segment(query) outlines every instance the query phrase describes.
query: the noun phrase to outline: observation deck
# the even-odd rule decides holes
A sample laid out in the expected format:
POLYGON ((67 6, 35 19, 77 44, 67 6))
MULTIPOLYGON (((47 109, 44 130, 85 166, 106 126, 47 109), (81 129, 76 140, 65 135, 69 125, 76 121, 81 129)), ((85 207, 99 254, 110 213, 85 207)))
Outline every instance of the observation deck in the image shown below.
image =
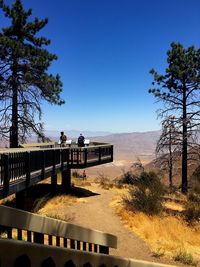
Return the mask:
POLYGON ((79 147, 75 144, 73 144, 69 147, 63 147, 43 148, 41 143, 41 147, 19 148, 8 149, 0 150, 0 199, 4 198, 14 193, 17 193, 33 185, 46 178, 51 177, 52 186, 57 184, 57 174, 62 173, 62 187, 69 191, 71 184, 71 169, 81 169, 108 163, 113 161, 113 145, 94 142, 89 145, 84 147, 79 147))

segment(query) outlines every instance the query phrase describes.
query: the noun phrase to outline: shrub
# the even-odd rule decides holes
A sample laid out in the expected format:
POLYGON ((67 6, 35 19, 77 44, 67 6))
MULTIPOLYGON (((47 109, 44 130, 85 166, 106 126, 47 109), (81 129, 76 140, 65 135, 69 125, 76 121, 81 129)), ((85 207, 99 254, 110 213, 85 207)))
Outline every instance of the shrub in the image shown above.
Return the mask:
POLYGON ((191 191, 197 194, 200 194, 200 165, 194 172, 191 177, 189 181, 190 185, 192 190, 191 191))
POLYGON ((99 174, 98 179, 99 183, 102 188, 107 190, 113 187, 114 185, 112 181, 103 174, 99 174))
POLYGON ((139 158, 138 157, 137 161, 132 164, 129 171, 125 172, 124 170, 120 180, 121 183, 124 184, 136 185, 138 182, 138 180, 142 173, 144 173, 144 167, 139 158))
POLYGON ((152 252, 153 257, 158 258, 160 258, 164 256, 165 254, 165 250, 162 248, 157 248, 156 250, 152 252))
POLYGON ((74 170, 72 173, 72 176, 75 178, 80 178, 81 176, 78 170, 74 170))
POLYGON ((164 192, 164 188, 160 180, 157 175, 153 172, 143 172, 140 177, 136 189, 132 188, 130 190, 130 199, 128 200, 128 204, 132 206, 135 209, 146 213, 151 215, 155 214, 159 214, 162 210, 162 199, 164 192))
POLYGON ((179 261, 185 264, 196 266, 197 264, 194 260, 192 254, 188 253, 185 249, 180 249, 174 256, 174 260, 177 261, 179 261))
POLYGON ((126 171, 128 172, 124 172, 119 181, 119 183, 124 184, 129 184, 133 185, 137 184, 138 180, 138 179, 139 178, 130 171, 126 171))
POLYGON ((200 221, 200 165, 194 172, 190 180, 191 193, 189 195, 188 193, 187 202, 185 206, 185 213, 184 211, 185 219, 190 223, 192 223, 200 221))
POLYGON ((188 200, 185 206, 185 213, 184 211, 185 218, 188 222, 192 223, 200 220, 200 195, 195 193, 192 193, 188 195, 188 200))

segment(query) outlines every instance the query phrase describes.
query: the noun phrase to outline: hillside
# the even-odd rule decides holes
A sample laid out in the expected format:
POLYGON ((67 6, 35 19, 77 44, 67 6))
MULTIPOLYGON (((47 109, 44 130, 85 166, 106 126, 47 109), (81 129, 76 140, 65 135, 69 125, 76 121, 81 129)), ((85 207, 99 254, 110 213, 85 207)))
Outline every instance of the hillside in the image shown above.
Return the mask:
POLYGON ((149 132, 142 132, 124 133, 114 134, 105 136, 101 136, 92 138, 92 140, 103 142, 107 142, 113 144, 114 146, 114 155, 116 160, 125 160, 130 161, 136 157, 141 157, 143 161, 147 161, 151 160, 154 155, 155 148, 156 142, 158 139, 160 135, 160 131, 151 131, 149 132))
POLYGON ((151 131, 149 132, 139 132, 127 133, 111 134, 111 135, 95 137, 91 138, 92 141, 95 141, 109 143, 114 145, 114 162, 103 166, 99 166, 88 169, 87 172, 89 175, 98 176, 99 174, 103 174, 110 177, 114 178, 122 174, 122 172, 126 170, 130 167, 132 163, 139 159, 141 160, 144 165, 152 161, 155 157, 154 153, 155 151, 156 142, 160 135, 160 131, 151 131))

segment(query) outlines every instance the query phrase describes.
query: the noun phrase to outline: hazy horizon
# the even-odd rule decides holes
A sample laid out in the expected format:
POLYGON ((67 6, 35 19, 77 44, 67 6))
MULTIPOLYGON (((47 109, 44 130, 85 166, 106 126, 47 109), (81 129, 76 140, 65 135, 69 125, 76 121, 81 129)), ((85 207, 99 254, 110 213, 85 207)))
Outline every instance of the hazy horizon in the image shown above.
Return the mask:
POLYGON ((124 132, 112 132, 100 131, 82 130, 69 129, 69 130, 62 129, 60 130, 45 130, 45 134, 50 136, 52 133, 52 136, 53 138, 55 133, 57 137, 59 135, 61 131, 63 131, 71 137, 76 137, 81 133, 87 136, 93 137, 102 136, 112 135, 123 134, 138 134, 154 132, 158 132, 162 129, 158 130, 154 130, 142 131, 124 132), (91 134, 92 134, 92 136, 88 135, 91 134), (72 136, 70 135, 71 133, 72 135, 72 136))

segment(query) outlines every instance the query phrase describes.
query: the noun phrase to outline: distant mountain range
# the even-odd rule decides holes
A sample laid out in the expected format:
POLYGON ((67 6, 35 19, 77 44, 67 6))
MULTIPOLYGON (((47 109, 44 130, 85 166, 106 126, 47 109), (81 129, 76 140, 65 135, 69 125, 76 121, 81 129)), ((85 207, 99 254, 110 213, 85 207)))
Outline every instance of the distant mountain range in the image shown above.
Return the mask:
POLYGON ((61 129, 60 131, 54 130, 49 130, 45 131, 45 135, 49 137, 54 139, 57 138, 56 141, 59 138, 60 134, 61 131, 65 131, 63 132, 68 136, 66 137, 73 138, 78 138, 81 132, 84 136, 89 137, 104 136, 112 134, 110 132, 102 131, 89 131, 73 130, 63 130, 61 129))
POLYGON ((161 133, 160 131, 151 131, 147 132, 141 132, 125 133, 113 134, 105 136, 101 136, 92 138, 92 140, 97 141, 103 142, 110 143, 114 145, 115 158, 117 159, 130 160, 130 161, 136 158, 137 157, 143 157, 141 158, 145 160, 143 161, 148 161, 152 159, 154 156, 155 149, 157 140, 158 140, 161 133))

